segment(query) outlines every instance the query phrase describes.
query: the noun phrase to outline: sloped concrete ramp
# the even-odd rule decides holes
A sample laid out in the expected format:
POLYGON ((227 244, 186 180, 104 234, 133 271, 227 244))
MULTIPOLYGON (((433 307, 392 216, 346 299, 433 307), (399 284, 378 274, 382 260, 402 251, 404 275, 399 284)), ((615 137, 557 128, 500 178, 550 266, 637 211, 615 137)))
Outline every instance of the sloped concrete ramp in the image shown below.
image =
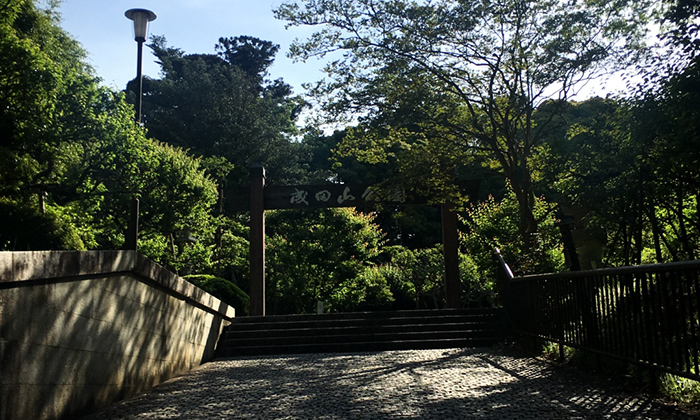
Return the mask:
POLYGON ((206 364, 184 376, 158 386, 150 393, 118 404, 85 419, 421 419, 690 419, 694 417, 644 397, 627 394, 579 371, 557 368, 544 361, 531 358, 521 351, 506 347, 391 351, 367 353, 336 353, 246 357, 223 359, 206 364))

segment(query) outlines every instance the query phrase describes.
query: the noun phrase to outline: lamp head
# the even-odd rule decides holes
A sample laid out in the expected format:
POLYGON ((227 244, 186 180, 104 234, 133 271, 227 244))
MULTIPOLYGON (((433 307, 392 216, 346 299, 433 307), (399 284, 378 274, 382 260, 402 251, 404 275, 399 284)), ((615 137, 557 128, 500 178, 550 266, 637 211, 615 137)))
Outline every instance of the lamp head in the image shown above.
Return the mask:
POLYGON ((147 34, 148 28, 148 23, 156 19, 156 15, 152 11, 145 9, 131 9, 125 12, 125 16, 134 22, 134 37, 137 42, 145 42, 147 34))

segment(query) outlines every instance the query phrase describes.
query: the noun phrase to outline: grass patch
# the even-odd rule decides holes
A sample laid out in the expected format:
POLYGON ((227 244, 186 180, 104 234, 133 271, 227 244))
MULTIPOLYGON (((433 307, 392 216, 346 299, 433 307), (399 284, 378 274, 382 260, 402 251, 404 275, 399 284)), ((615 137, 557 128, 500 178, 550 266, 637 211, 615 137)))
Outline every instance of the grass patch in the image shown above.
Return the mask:
POLYGON ((659 380, 659 391, 666 397, 673 401, 687 406, 700 407, 700 381, 697 381, 669 374, 662 374, 659 380))

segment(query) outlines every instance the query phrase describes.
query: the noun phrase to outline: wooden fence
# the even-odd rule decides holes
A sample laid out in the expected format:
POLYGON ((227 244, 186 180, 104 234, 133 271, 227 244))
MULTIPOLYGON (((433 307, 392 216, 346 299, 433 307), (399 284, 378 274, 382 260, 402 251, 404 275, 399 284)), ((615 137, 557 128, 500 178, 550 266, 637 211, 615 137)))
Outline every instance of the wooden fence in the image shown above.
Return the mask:
POLYGON ((496 255, 500 263, 499 271, 503 281, 502 299, 515 329, 519 333, 616 358, 695 380, 700 380, 700 261, 685 262, 518 277, 513 277, 500 255, 496 255))

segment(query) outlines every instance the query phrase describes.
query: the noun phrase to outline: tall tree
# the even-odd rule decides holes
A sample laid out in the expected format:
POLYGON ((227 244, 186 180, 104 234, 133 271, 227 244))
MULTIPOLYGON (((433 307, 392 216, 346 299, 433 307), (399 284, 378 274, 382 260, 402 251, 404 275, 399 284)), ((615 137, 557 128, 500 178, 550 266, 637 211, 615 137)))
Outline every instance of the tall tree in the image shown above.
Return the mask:
POLYGON ((94 103, 102 93, 97 88, 96 80, 83 60, 85 54, 76 41, 69 37, 58 25, 58 17, 52 9, 44 10, 37 8, 33 1, 5 1, 0 4, 0 195, 11 196, 16 199, 27 200, 32 196, 36 197, 51 189, 57 189, 61 180, 74 160, 76 150, 85 139, 74 123, 78 119, 89 120, 95 110, 80 105, 86 103, 94 103))
POLYGON ((564 115, 567 125, 558 133, 548 138, 536 157, 540 171, 538 175, 548 191, 559 193, 558 200, 561 204, 577 206, 582 223, 576 228, 585 228, 606 246, 606 263, 626 265, 674 260, 695 259, 700 241, 700 222, 697 217, 700 188, 700 173, 697 169, 700 146, 697 131, 693 129, 698 101, 696 83, 697 76, 684 72, 679 84, 670 79, 664 88, 642 98, 633 100, 593 99, 569 105, 564 115))
MULTIPOLYGON (((281 80, 269 81, 264 78, 279 46, 251 37, 221 38, 216 47, 218 54, 184 54, 180 49, 168 47, 163 37, 153 37, 150 45, 162 68, 162 79, 144 79, 143 121, 151 136, 167 143, 186 148, 199 155, 224 157, 234 164, 233 178, 246 180, 248 168, 255 163, 261 163, 268 169, 268 179, 275 181, 284 181, 295 177, 298 144, 292 141, 297 132, 295 120, 301 102, 292 95, 291 87, 281 80)), ((133 81, 128 88, 132 91, 133 81)))
POLYGON ((377 119, 392 112, 422 84, 430 91, 428 119, 384 127, 385 133, 361 136, 368 147, 383 146, 387 141, 418 138, 423 143, 443 142, 442 153, 451 155, 454 150, 484 150, 508 180, 519 204, 520 214, 519 231, 525 245, 530 243, 530 234, 537 232, 537 222, 533 214, 534 197, 530 157, 559 111, 552 108, 552 117, 535 123, 533 114, 538 105, 548 98, 567 99, 584 81, 634 62, 641 50, 649 1, 579 1, 535 0, 477 1, 431 0, 418 2, 403 0, 304 0, 282 4, 275 15, 291 24, 320 27, 308 40, 293 44, 292 55, 304 60, 340 51, 344 54, 325 68, 333 80, 317 85, 316 92, 331 98, 326 107, 329 113, 361 115, 365 121, 377 119))

